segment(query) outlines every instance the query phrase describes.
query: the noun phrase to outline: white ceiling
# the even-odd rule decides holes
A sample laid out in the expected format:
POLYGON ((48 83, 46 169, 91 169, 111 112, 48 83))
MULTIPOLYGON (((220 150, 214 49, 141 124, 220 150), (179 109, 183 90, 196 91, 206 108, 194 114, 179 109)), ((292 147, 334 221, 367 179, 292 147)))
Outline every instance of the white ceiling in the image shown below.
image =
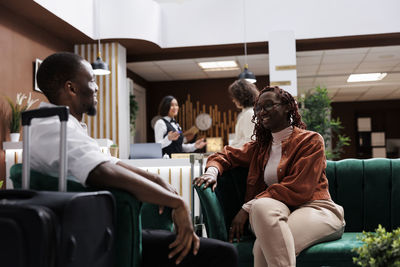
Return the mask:
MULTIPOLYGON (((360 101, 379 100, 400 99, 400 46, 387 46, 383 47, 375 47, 329 50, 297 52, 298 95, 318 85, 327 87, 329 94, 333 101, 360 101), (387 76, 383 80, 375 82, 347 83, 348 76, 352 73, 369 73, 372 72, 388 72, 387 76)), ((148 81, 166 81, 222 78, 237 77, 242 70, 205 72, 198 66, 198 62, 226 60, 236 60, 240 66, 244 66, 244 55, 237 56, 172 60, 139 62, 127 63, 128 69, 136 73, 148 81)), ((256 75, 269 75, 269 69, 268 54, 260 54, 256 55, 248 55, 247 60, 250 70, 256 75)))

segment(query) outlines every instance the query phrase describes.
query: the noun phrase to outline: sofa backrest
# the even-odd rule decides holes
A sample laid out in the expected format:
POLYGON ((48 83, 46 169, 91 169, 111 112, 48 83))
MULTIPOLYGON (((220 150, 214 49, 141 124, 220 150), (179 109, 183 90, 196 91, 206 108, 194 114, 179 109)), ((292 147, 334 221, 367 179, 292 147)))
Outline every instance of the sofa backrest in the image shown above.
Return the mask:
POLYGON ((326 172, 329 182, 329 189, 332 198, 335 202, 344 207, 346 224, 345 232, 373 231, 380 224, 388 230, 392 230, 400 226, 400 159, 386 159, 379 158, 366 160, 352 159, 348 159, 337 161, 328 161, 326 172))
MULTIPOLYGON (((370 159, 366 160, 354 159, 347 159, 336 161, 327 161, 327 167, 326 172, 329 182, 329 190, 333 200, 344 207, 346 224, 345 232, 373 231, 380 224, 388 230, 392 230, 400 226, 400 159, 370 159)), ((227 229, 230 225, 232 220, 243 204, 246 185, 246 178, 248 170, 244 168, 236 168, 225 172, 219 177, 216 192, 220 203, 224 212, 224 217, 227 229)))

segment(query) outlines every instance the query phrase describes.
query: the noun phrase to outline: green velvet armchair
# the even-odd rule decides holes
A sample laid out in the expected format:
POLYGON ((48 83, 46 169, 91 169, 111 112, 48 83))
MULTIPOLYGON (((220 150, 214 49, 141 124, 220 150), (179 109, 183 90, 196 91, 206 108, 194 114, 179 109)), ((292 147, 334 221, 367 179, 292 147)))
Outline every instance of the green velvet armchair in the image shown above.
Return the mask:
MULTIPOLYGON (((351 258, 357 254, 351 250, 363 244, 355 237, 363 231, 373 231, 380 224, 388 230, 393 230, 400 226, 400 159, 371 159, 365 160, 347 159, 338 161, 328 161, 326 172, 329 182, 329 190, 333 200, 344 207, 346 224, 345 231, 341 239, 314 245, 303 251, 297 258, 297 266, 311 267, 316 266, 355 266, 351 258)), ((228 229, 232 220, 243 204, 246 185, 247 169, 241 168, 236 168, 222 174, 218 179, 218 185, 215 193, 208 188, 205 190, 195 187, 200 199, 203 214, 208 236, 214 238, 226 241, 228 236, 228 229)), ((255 238, 251 231, 247 231, 243 239, 238 243, 234 243, 239 253, 239 266, 244 267, 253 266, 253 260, 252 249, 255 238)))
MULTIPOLYGON (((116 220, 115 257, 116 260, 115 267, 140 267, 142 250, 142 240, 141 229, 162 229, 172 231, 173 225, 171 218, 171 209, 165 209, 162 215, 158 215, 158 206, 147 203, 142 203, 130 194, 122 190, 110 189, 105 189, 112 193, 116 201, 116 220)), ((55 191, 58 190, 58 178, 42 174, 35 171, 31 171, 30 185, 30 189, 37 190, 55 191)), ((22 164, 14 164, 10 171, 10 178, 13 182, 14 188, 21 188, 22 164)), ((78 182, 67 180, 67 191, 74 192, 94 191, 99 189, 85 187, 78 182)))

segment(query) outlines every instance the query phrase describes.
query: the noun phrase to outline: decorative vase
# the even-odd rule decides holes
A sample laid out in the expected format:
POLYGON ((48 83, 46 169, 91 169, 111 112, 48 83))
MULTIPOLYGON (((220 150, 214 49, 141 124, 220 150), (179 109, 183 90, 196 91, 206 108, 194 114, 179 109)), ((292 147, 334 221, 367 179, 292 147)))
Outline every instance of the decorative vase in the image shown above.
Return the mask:
POLYGON ((118 147, 111 147, 109 148, 111 156, 119 158, 118 157, 118 147))
POLYGON ((20 137, 20 133, 10 133, 10 138, 11 142, 19 142, 20 137))

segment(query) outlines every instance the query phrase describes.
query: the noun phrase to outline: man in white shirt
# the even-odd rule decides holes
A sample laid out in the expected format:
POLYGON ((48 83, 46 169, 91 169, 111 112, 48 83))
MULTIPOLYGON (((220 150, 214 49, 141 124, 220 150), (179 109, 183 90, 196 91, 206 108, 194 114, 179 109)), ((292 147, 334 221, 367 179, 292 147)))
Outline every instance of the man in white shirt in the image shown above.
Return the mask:
MULTIPOLYGON (((177 231, 176 236, 171 233, 159 233, 149 231, 143 234, 143 249, 145 253, 146 245, 152 249, 152 254, 161 256, 143 257, 144 266, 171 266, 182 263, 180 266, 210 266, 210 258, 214 261, 211 266, 237 266, 237 252, 230 244, 216 240, 208 239, 199 239, 193 230, 189 208, 173 187, 156 175, 126 164, 115 158, 102 154, 98 145, 87 133, 85 125, 81 123, 83 113, 93 116, 96 114, 97 94, 98 89, 91 65, 79 56, 71 53, 61 52, 47 57, 40 66, 37 75, 38 84, 40 88, 52 104, 41 103, 41 107, 51 105, 61 105, 68 106, 71 111, 67 125, 68 137, 68 175, 76 178, 83 184, 96 187, 105 187, 121 189, 129 192, 141 201, 169 207, 173 209, 173 218, 177 231), (155 244, 153 249, 152 242, 155 244), (193 253, 189 253, 191 249, 193 253)), ((55 118, 37 119, 32 121, 31 132, 31 144, 32 168, 47 174, 56 175, 59 167, 57 145, 59 141, 59 121, 55 118)))

